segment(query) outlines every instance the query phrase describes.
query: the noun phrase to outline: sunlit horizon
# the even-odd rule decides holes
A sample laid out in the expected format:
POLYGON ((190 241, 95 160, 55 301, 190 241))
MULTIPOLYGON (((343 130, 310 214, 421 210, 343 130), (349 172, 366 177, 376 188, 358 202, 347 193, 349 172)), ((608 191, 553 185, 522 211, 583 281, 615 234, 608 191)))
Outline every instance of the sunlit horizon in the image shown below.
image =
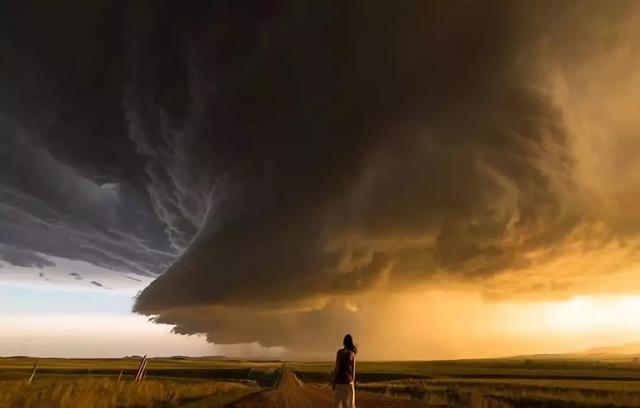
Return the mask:
MULTIPOLYGON (((483 299, 481 295, 471 292, 430 290, 425 292, 394 295, 386 305, 387 311, 377 316, 381 332, 371 329, 355 334, 363 350, 362 357, 368 360, 430 360, 509 357, 523 355, 579 353, 593 348, 619 346, 640 341, 640 295, 578 295, 567 299, 536 302, 519 300, 500 301, 483 299), (393 339, 384 334, 384 322, 404 310, 415 310, 411 316, 406 316, 406 325, 398 327, 394 333, 397 343, 389 343, 393 339), (434 340, 432 333, 439 333, 440 342, 434 340)), ((135 290, 106 291, 98 289, 88 292, 68 286, 5 282, 0 285, 0 307, 4 311, 0 316, 0 326, 4 328, 0 344, 3 357, 24 355, 44 357, 111 358, 135 355, 164 356, 225 356, 230 358, 301 359, 308 357, 330 359, 332 355, 292 353, 285 348, 266 348, 256 344, 230 346, 209 343, 204 335, 180 335, 172 333, 172 325, 152 323, 148 318, 130 313, 134 300, 135 290), (6 296, 11 292, 16 293, 14 297, 6 296), (52 305, 43 310, 42 304, 52 305)), ((354 313, 366 313, 366 304, 356 297, 344 301, 354 313)))

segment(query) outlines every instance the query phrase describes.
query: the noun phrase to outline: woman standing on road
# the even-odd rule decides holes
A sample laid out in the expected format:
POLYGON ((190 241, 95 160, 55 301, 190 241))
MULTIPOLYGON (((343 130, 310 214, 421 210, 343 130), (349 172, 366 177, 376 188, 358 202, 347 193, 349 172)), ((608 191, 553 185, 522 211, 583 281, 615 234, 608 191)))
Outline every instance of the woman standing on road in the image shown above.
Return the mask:
POLYGON ((351 335, 347 334, 344 338, 343 343, 343 348, 337 351, 336 361, 335 365, 333 386, 334 392, 334 407, 339 408, 355 408, 355 391, 354 387, 355 375, 355 356, 357 352, 357 347, 355 346, 351 335))

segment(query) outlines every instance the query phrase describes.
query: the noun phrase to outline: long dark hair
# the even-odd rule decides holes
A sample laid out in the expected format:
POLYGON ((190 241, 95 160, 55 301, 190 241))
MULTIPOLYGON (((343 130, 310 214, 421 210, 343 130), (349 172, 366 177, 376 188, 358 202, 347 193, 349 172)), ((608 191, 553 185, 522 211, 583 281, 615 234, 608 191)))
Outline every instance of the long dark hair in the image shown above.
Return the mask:
POLYGON ((354 344, 352 336, 350 334, 346 334, 344 338, 343 343, 344 348, 347 350, 352 351, 356 355, 358 350, 356 345, 354 344))

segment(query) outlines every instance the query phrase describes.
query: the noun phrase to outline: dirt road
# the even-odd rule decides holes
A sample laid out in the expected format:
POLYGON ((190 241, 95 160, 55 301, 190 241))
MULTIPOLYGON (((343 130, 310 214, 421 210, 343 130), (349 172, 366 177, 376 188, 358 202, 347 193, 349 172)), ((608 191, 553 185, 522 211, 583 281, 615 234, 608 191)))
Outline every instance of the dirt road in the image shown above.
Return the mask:
MULTIPOLYGON (((279 383, 274 389, 251 395, 228 405, 229 408, 332 408, 333 397, 330 389, 321 389, 303 385, 298 380, 291 369, 285 367, 282 371, 279 383)), ((427 405, 418 402, 396 399, 374 394, 358 392, 356 396, 356 407, 361 408, 405 408, 426 407, 427 405)))

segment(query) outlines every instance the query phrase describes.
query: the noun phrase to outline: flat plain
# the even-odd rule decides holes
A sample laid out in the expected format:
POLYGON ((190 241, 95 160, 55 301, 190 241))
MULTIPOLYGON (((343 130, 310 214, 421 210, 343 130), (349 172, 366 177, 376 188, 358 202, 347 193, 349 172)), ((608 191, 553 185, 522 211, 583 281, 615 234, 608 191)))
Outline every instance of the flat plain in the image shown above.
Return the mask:
MULTIPOLYGON (((145 379, 137 384, 133 379, 141 358, 133 357, 117 359, 36 359, 29 357, 0 358, 0 407, 77 408, 93 407, 100 408, 185 407, 192 408, 232 406, 263 406, 268 399, 273 407, 291 405, 287 398, 296 399, 296 406, 322 407, 330 405, 330 376, 332 364, 326 361, 260 361, 183 357, 150 359, 145 379), (37 360, 38 368, 32 384, 26 383, 37 360)), ((445 361, 395 361, 357 362, 357 393, 362 406, 490 407, 621 407, 640 406, 640 364, 637 356, 595 355, 546 355, 513 358, 445 361)))

